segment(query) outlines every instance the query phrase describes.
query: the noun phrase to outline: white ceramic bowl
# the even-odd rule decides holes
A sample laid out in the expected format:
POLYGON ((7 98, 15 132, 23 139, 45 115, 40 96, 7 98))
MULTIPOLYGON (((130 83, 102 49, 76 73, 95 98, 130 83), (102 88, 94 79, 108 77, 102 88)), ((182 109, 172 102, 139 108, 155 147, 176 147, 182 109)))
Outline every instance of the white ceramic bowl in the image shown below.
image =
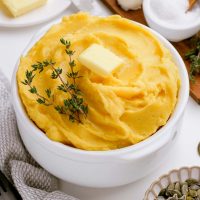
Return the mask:
POLYGON ((197 33, 200 29, 200 19, 195 20, 194 23, 190 24, 184 27, 180 27, 175 25, 174 26, 172 25, 170 26, 161 21, 156 17, 155 17, 151 8, 150 7, 150 2, 154 0, 143 0, 143 10, 145 18, 147 22, 150 27, 158 32, 170 41, 174 42, 178 42, 191 37, 197 33))
MULTIPOLYGON (((166 155, 171 148, 177 135, 178 130, 180 126, 186 104, 187 104, 189 93, 189 83, 186 69, 182 59, 173 46, 164 38, 159 34, 142 25, 137 24, 150 31, 171 51, 174 60, 178 67, 182 83, 179 94, 177 105, 174 112, 165 126, 159 129, 155 134, 144 141, 132 146, 116 150, 106 151, 87 151, 74 148, 52 141, 46 137, 44 133, 29 119, 23 106, 18 93, 18 89, 16 81, 16 72, 20 61, 17 62, 13 75, 12 82, 12 99, 17 118, 18 127, 23 141, 27 149, 36 161, 44 168, 52 174, 59 178, 72 183, 84 186, 93 187, 112 187, 127 184, 137 180, 145 176, 151 172, 164 162, 166 155)), ((49 28, 51 26, 47 26, 40 31, 31 41, 22 54, 25 55, 30 48, 34 45, 49 28)))

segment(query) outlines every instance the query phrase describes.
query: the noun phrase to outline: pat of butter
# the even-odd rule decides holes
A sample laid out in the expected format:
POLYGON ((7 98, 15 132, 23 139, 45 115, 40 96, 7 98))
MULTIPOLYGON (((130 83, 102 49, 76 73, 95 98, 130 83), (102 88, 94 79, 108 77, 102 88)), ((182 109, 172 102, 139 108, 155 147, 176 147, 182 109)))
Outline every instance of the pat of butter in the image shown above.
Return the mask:
POLYGON ((2 0, 2 1, 4 4, 14 17, 16 17, 24 14, 28 12, 45 4, 47 0, 2 0))
POLYGON ((107 76, 112 73, 112 71, 123 63, 122 59, 115 55, 114 53, 100 45, 96 44, 93 44, 80 54, 78 59, 80 63, 95 73, 99 75, 104 77, 107 76))

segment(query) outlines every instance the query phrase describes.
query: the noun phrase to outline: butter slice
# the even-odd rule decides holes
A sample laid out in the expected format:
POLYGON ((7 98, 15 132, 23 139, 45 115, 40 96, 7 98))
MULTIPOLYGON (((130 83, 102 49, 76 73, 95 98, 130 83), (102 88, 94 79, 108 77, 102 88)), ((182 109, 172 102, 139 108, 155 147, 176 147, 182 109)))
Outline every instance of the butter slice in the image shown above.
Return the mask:
POLYGON ((30 11, 43 5, 48 1, 46 0, 2 0, 2 1, 4 4, 14 17, 16 17, 24 14, 30 11))
POLYGON ((80 54, 78 59, 80 63, 95 73, 99 75, 104 77, 107 76, 112 73, 112 71, 123 63, 123 60, 114 54, 114 53, 100 45, 96 44, 93 44, 85 50, 80 54))

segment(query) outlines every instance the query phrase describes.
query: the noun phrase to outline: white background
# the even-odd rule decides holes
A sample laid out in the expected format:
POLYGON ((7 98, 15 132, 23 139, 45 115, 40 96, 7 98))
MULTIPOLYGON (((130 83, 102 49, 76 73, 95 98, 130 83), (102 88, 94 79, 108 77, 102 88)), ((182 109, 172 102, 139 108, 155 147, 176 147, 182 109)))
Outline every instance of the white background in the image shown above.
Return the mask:
MULTIPOLYGON (((73 185, 72 184, 60 181, 60 188, 65 192, 81 199, 82 200, 143 200, 142 199, 146 190, 154 180, 156 180, 161 175, 167 172, 172 169, 187 166, 200 165, 200 157, 197 153, 197 146, 200 141, 200 106, 190 98, 186 109, 185 116, 181 132, 178 139, 176 144, 171 150, 168 156, 168 160, 158 169, 147 177, 137 182, 121 187, 109 189, 94 189, 81 187, 73 185)), ((35 32, 43 26, 44 24, 36 26, 25 28, 12 29, 6 28, 0 28, 0 69, 11 81, 11 77, 14 66, 21 53, 35 32)), ((75 7, 71 6, 64 12, 58 18, 64 15, 73 13, 78 11, 75 7)), ((110 12, 104 5, 100 4, 102 9, 105 14, 110 14, 110 12)))

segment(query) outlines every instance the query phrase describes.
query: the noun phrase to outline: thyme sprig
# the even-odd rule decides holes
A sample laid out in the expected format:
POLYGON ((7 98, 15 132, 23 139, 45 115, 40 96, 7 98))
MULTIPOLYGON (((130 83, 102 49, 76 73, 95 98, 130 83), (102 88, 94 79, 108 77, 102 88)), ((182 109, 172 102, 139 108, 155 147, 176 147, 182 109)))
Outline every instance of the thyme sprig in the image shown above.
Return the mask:
POLYGON ((194 84, 195 80, 195 76, 200 74, 200 36, 198 33, 196 36, 191 39, 191 45, 192 49, 185 54, 185 59, 190 61, 190 66, 189 77, 190 79, 194 84))
POLYGON ((58 67, 55 66, 56 63, 51 60, 46 60, 32 65, 32 70, 30 71, 27 70, 25 76, 26 77, 24 81, 22 81, 23 84, 28 86, 29 88, 29 92, 36 95, 38 97, 36 100, 38 103, 47 106, 53 105, 56 111, 61 114, 65 114, 69 116, 69 121, 74 122, 82 123, 81 116, 82 115, 87 116, 88 111, 88 107, 86 103, 85 103, 81 92, 77 84, 77 79, 83 77, 79 75, 79 71, 75 71, 75 68, 76 64, 74 59, 72 58, 75 52, 70 49, 71 45, 70 41, 65 40, 61 37, 60 41, 65 47, 65 51, 69 58, 69 62, 68 63, 70 70, 66 75, 68 78, 67 82, 62 78, 63 72, 62 68, 58 67), (45 90, 46 96, 46 97, 42 95, 37 91, 36 87, 32 85, 33 80, 36 75, 36 71, 40 73, 44 71, 46 67, 50 67, 52 71, 51 75, 51 79, 58 79, 60 80, 60 84, 58 85, 57 89, 63 92, 68 94, 69 98, 63 100, 63 104, 61 105, 55 105, 54 101, 54 97, 53 93, 50 88, 49 88, 45 90))
POLYGON ((38 91, 35 86, 32 85, 32 82, 35 76, 35 74, 33 74, 33 71, 35 70, 29 71, 27 70, 25 74, 26 78, 22 82, 22 84, 27 85, 29 88, 29 92, 36 95, 38 98, 36 100, 39 104, 43 104, 47 106, 49 106, 53 104, 51 100, 51 97, 53 97, 53 94, 52 96, 51 91, 50 89, 46 89, 45 92, 47 96, 47 97, 42 96, 38 91))

